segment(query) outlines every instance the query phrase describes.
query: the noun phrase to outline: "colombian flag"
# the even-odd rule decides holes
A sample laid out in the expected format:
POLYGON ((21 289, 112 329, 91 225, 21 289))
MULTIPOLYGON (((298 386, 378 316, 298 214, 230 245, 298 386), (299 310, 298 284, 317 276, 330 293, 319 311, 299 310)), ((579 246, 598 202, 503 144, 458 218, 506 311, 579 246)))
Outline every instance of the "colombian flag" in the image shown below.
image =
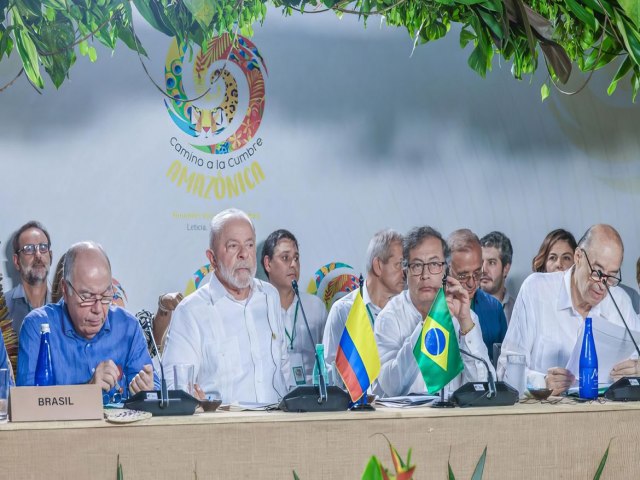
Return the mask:
POLYGON ((463 370, 463 364, 455 331, 444 293, 441 287, 424 322, 421 334, 413 350, 414 355, 424 379, 429 394, 437 393, 463 370))
POLYGON ((336 367, 345 384, 353 402, 359 400, 379 374, 381 366, 372 326, 362 296, 358 294, 349 312, 345 327, 341 337, 336 356, 336 367))

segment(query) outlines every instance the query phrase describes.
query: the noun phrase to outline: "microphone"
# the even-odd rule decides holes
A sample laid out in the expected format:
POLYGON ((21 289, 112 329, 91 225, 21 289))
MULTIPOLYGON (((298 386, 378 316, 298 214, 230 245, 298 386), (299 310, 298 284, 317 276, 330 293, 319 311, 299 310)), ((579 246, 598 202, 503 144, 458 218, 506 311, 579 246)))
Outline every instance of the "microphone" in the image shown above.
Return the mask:
POLYGON ((487 398, 493 398, 496 394, 496 385, 491 371, 486 361, 482 358, 472 354, 462 349, 459 349, 460 352, 469 357, 481 362, 485 367, 487 371, 487 380, 489 391, 487 398))
POLYGON ((484 406, 506 406, 513 405, 518 401, 519 395, 518 391, 513 387, 502 381, 495 382, 490 368, 486 360, 462 349, 458 349, 461 353, 482 363, 485 367, 487 371, 487 382, 469 382, 458 388, 449 399, 461 407, 484 406))
MULTIPOLYGON (((624 377, 610 385, 604 394, 605 398, 615 401, 636 401, 640 400, 640 377, 624 377)), ((616 302, 610 290, 606 277, 601 270, 596 270, 598 275, 606 289, 609 297, 612 301, 620 318, 623 323, 625 328, 631 339, 640 359, 640 350, 629 327, 616 302)))
POLYGON ((316 347, 316 343, 311 332, 309 325, 300 295, 297 282, 294 278, 292 281, 292 288, 298 300, 309 340, 314 348, 315 356, 315 364, 318 370, 319 383, 318 389, 313 385, 306 385, 298 386, 292 390, 282 398, 279 407, 282 411, 293 412, 343 411, 347 411, 351 398, 344 390, 336 386, 327 386, 320 360, 316 347))
POLYGON ((193 415, 199 403, 198 400, 188 393, 182 390, 168 390, 167 387, 162 358, 153 334, 151 322, 141 322, 141 326, 146 335, 151 338, 154 349, 158 358, 158 362, 160 366, 160 375, 161 387, 160 391, 141 391, 128 399, 124 403, 125 407, 134 410, 139 410, 149 412, 156 416, 185 415, 193 415))

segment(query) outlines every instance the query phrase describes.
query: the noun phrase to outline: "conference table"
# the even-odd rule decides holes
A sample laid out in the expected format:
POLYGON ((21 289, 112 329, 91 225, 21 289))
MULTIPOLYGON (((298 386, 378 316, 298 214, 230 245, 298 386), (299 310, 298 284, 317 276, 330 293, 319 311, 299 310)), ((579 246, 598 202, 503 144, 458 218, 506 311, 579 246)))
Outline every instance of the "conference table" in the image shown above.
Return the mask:
POLYGON ((609 443, 610 450, 602 479, 623 479, 640 478, 640 403, 588 402, 563 400, 558 403, 531 401, 506 407, 437 409, 428 407, 405 409, 381 407, 369 412, 287 413, 279 411, 259 412, 218 411, 183 417, 155 417, 129 424, 112 424, 102 420, 83 421, 0 423, 0 478, 17 478, 115 479, 119 460, 124 479, 206 479, 211 478, 292 479, 294 469, 301 479, 359 479, 371 456, 375 454, 388 469, 394 470, 385 436, 404 459, 411 447, 416 479, 445 479, 449 460, 457 479, 469 479, 485 447, 487 451, 484 479, 592 479, 609 443))

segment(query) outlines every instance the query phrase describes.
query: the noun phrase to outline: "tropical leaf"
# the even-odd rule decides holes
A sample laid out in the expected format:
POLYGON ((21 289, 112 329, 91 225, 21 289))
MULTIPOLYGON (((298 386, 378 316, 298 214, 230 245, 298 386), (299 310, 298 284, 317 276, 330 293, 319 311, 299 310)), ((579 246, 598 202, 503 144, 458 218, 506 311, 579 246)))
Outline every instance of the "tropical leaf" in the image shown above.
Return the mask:
POLYGON ((629 19, 632 21, 636 28, 640 29, 640 1, 636 0, 618 0, 620 5, 629 19))
POLYGON ((600 462, 597 470, 593 480, 599 480, 604 470, 608 457, 610 447, 611 443, 611 440, 610 440, 607 448, 600 462))
POLYGON ((385 475, 384 468, 376 456, 372 456, 366 466, 361 478, 363 480, 385 480, 385 475))
POLYGON ((607 90, 608 95, 612 95, 617 87, 617 83, 631 70, 633 62, 628 55, 620 65, 616 73, 607 90))
POLYGON ((15 10, 14 17, 16 24, 15 35, 16 45, 23 64, 25 72, 32 83, 37 87, 41 89, 44 88, 44 82, 39 69, 39 57, 34 43, 29 34, 25 29, 20 16, 15 10))
POLYGON ((482 480, 484 469, 486 458, 487 448, 486 445, 481 456, 478 461, 473 473, 471 480, 482 480))

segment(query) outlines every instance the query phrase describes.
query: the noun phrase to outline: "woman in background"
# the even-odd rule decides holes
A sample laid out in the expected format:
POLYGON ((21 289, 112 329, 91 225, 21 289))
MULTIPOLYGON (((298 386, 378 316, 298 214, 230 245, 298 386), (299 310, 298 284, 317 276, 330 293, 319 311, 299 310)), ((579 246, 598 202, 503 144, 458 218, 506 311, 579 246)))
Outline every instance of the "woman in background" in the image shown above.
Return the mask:
POLYGON ((574 263, 574 252, 577 246, 577 242, 571 233, 563 229, 555 229, 547 234, 541 245, 538 253, 534 258, 532 264, 532 268, 534 272, 549 272, 564 271, 570 268, 574 263))

